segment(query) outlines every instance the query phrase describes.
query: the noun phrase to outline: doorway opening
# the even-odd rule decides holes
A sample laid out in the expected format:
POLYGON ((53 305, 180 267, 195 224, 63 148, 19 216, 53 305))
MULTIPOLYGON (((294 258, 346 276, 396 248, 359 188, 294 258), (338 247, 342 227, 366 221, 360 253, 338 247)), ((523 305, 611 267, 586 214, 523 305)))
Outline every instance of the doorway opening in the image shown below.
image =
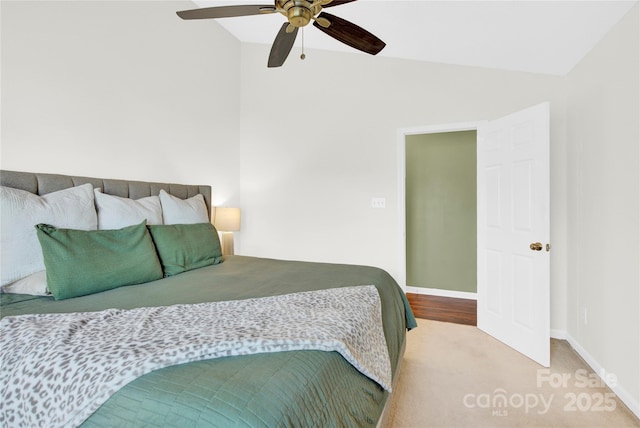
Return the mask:
POLYGON ((476 326, 477 322, 477 254, 476 159, 477 133, 475 129, 442 130, 438 128, 430 132, 417 130, 413 133, 404 135, 404 187, 401 192, 405 197, 405 236, 404 243, 405 255, 404 270, 406 277, 407 296, 416 316, 429 319, 476 326))
POLYGON ((477 299, 476 206, 476 132, 480 122, 432 126, 400 130, 399 135, 400 187, 398 193, 401 199, 399 216, 403 233, 399 243, 401 283, 407 293, 473 300, 477 299))

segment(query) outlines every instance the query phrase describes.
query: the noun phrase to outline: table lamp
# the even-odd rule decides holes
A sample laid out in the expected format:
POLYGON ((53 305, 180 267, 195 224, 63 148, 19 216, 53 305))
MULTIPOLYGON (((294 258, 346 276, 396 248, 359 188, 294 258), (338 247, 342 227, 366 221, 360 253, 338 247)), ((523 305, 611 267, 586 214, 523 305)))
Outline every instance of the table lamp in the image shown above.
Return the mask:
POLYGON ((241 216, 240 212, 240 208, 224 207, 216 207, 215 210, 213 223, 216 229, 221 233, 222 237, 221 246, 223 255, 234 255, 234 242, 233 231, 240 231, 241 216))

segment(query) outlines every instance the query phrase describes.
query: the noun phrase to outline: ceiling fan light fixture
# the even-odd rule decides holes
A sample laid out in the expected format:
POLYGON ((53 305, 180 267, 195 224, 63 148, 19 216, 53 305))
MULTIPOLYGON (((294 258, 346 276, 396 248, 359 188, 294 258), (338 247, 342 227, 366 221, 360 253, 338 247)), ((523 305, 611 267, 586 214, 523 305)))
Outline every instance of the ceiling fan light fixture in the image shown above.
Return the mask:
POLYGON ((310 21, 313 16, 310 10, 304 7, 299 6, 295 6, 287 10, 287 18, 290 24, 296 27, 303 27, 309 24, 310 21))

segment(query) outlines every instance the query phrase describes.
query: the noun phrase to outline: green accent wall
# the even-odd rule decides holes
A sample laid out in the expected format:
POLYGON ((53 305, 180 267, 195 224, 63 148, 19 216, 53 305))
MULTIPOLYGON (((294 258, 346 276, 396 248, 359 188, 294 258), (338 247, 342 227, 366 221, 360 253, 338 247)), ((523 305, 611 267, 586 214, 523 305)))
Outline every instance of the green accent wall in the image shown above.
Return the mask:
POLYGON ((432 134, 406 136, 406 223, 407 285, 412 286, 476 293, 477 287, 477 265, 476 154, 476 130, 432 134))

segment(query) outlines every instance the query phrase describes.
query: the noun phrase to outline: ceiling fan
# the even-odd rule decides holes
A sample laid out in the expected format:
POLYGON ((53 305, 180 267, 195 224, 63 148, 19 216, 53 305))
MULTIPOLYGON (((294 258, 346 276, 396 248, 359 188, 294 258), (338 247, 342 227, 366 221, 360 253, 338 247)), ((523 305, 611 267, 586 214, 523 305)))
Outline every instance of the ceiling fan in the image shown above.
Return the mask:
POLYGON ((279 13, 285 16, 288 21, 283 24, 278 33, 272 46, 268 62, 268 67, 279 67, 283 65, 293 46, 299 29, 307 25, 312 21, 314 26, 328 35, 345 44, 372 55, 376 55, 385 47, 385 43, 373 34, 346 20, 322 11, 323 8, 342 5, 357 0, 275 0, 273 5, 240 5, 212 7, 181 11, 176 12, 179 17, 186 20, 197 19, 210 19, 279 13))

